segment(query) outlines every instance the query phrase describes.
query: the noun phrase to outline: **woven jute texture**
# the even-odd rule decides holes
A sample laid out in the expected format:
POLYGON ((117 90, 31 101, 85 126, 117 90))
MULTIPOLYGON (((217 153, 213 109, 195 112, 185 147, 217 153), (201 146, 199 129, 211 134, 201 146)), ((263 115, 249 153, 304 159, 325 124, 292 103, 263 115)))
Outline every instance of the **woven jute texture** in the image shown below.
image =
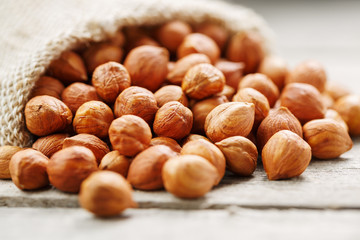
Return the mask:
POLYGON ((50 62, 57 57, 65 50, 72 49, 84 42, 99 41, 106 39, 119 28, 125 26, 161 24, 171 19, 180 19, 194 24, 206 21, 212 21, 221 24, 231 32, 251 29, 260 32, 268 44, 272 34, 264 20, 250 9, 244 7, 231 5, 223 2, 200 0, 141 0, 66 0, 58 1, 36 0, 13 0, 9 1, 1 1, 0 6, 0 70, 0 79, 1 83, 0 96, 0 145, 30 146, 32 142, 32 135, 26 130, 23 111, 34 83, 45 71, 50 62))

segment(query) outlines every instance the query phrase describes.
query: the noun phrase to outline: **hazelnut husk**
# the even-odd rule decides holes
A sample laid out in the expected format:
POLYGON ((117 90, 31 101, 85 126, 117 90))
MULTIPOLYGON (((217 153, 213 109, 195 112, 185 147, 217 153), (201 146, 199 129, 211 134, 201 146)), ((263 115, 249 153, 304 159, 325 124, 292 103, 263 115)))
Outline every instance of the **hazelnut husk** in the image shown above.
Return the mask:
POLYGON ((227 42, 229 35, 228 31, 223 27, 218 24, 207 22, 205 23, 203 23, 196 28, 197 32, 201 33, 209 37, 215 41, 218 46, 220 50, 224 49, 225 45, 227 42))
POLYGON ((137 116, 133 115, 124 115, 116 119, 111 123, 109 130, 109 135, 110 141, 114 150, 118 150, 120 154, 131 157, 142 151, 148 147, 150 143, 152 136, 151 130, 148 124, 141 118, 137 116))
POLYGON ((49 183, 48 175, 46 170, 48 163, 48 158, 40 152, 33 149, 25 149, 15 153, 11 158, 9 165, 9 169, 13 183, 20 189, 25 190, 33 190, 41 188, 47 186, 49 183))
POLYGON ((119 151, 114 150, 108 153, 103 157, 100 163, 99 168, 101 170, 107 170, 116 172, 120 174, 125 177, 127 176, 128 170, 130 165, 131 159, 125 156, 120 154, 119 151))
POLYGON ((9 163, 10 161, 12 156, 19 151, 23 149, 17 146, 9 146, 5 145, 0 147, 0 179, 10 179, 11 177, 9 169, 9 163))
POLYGON ((25 116, 26 126, 29 131, 34 134, 38 136, 44 136, 59 131, 64 130, 67 126, 71 124, 72 118, 72 114, 70 109, 61 101, 54 97, 44 95, 42 96, 38 96, 31 99, 27 103, 25 107, 25 116))
POLYGON ((79 196, 79 200, 80 206, 94 214, 101 217, 109 217, 117 215, 121 213, 128 208, 133 208, 138 205, 133 201, 132 196, 132 189, 130 185, 126 180, 126 179, 119 174, 109 171, 97 171, 99 172, 92 173, 89 177, 85 179, 81 185, 79 196))
POLYGON ((79 134, 82 133, 86 133, 94 135, 100 138, 104 138, 108 136, 108 130, 112 121, 113 121, 114 117, 113 113, 110 107, 104 103, 100 101, 90 101, 81 105, 76 112, 75 116, 73 120, 73 125, 75 132, 79 134))
POLYGON ((303 139, 293 132, 288 130, 281 130, 273 135, 268 141, 265 145, 262 151, 262 160, 264 168, 267 174, 269 180, 287 179, 301 175, 305 170, 309 164, 311 160, 311 147, 303 139))
POLYGON ((150 146, 163 145, 167 146, 168 147, 174 151, 180 153, 181 149, 181 147, 174 139, 167 137, 156 137, 151 139, 150 146))
POLYGON ((182 42, 186 36, 190 34, 192 30, 191 26, 187 23, 183 21, 175 20, 166 23, 159 27, 157 31, 157 38, 162 45, 172 52, 175 52, 182 42))
POLYGON ((360 96, 354 95, 347 95, 345 96, 340 98, 335 102, 334 106, 334 110, 336 110, 340 115, 346 123, 349 129, 350 136, 351 135, 356 136, 360 135, 360 96))
POLYGON ((137 47, 131 50, 124 61, 124 65, 130 74, 132 85, 143 87, 153 91, 157 90, 163 83, 167 75, 167 66, 169 59, 169 53, 167 49, 159 47, 146 45, 144 46, 137 47))
POLYGON ((226 84, 235 89, 237 89, 240 81, 242 79, 243 75, 244 64, 240 62, 233 62, 222 59, 218 61, 217 61, 215 65, 215 67, 219 69, 224 75, 226 80, 226 84))
POLYGON ((342 154, 351 149, 353 144, 351 139, 346 129, 341 126, 341 124, 331 119, 318 119, 307 122, 303 127, 304 138, 311 147, 312 155, 319 159, 330 159, 339 157, 342 154))
POLYGON ((60 99, 63 91, 65 87, 64 86, 62 82, 57 79, 47 76, 42 76, 37 80, 33 89, 32 90, 30 99, 36 96, 46 95, 56 97, 54 98, 60 99))
POLYGON ((39 138, 33 143, 32 148, 42 153, 49 158, 56 152, 62 149, 63 145, 63 142, 65 138, 69 137, 69 134, 65 133, 57 133, 59 134, 54 134, 46 136, 39 138))
POLYGON ((66 192, 76 193, 80 190, 80 186, 83 180, 84 180, 93 172, 98 170, 97 165, 96 159, 94 153, 89 149, 85 147, 81 146, 72 146, 61 150, 55 153, 50 159, 47 166, 47 172, 49 176, 50 183, 55 187, 60 190, 66 192))
POLYGON ((162 171, 162 176, 165 189, 169 192, 178 197, 183 198, 198 198, 203 196, 211 190, 218 178, 218 172, 216 168, 207 160, 202 157, 195 155, 182 155, 169 159, 164 165, 162 171))
POLYGON ((127 70, 124 66, 119 63, 115 62, 107 62, 97 67, 93 73, 92 84, 95 88, 97 93, 105 102, 110 103, 114 103, 118 95, 126 88, 130 87, 131 83, 130 76, 127 70))
POLYGON ((148 148, 137 155, 131 163, 128 174, 127 179, 131 185, 135 188, 143 190, 155 190, 163 188, 163 182, 161 172, 163 166, 168 159, 179 155, 168 147, 163 145, 157 145, 148 148))
POLYGON ((278 88, 279 90, 283 89, 288 72, 288 68, 286 62, 281 58, 277 56, 271 55, 269 55, 264 58, 260 64, 258 71, 260 73, 264 74, 270 78, 275 84, 278 88))
POLYGON ((188 100, 184 92, 183 92, 181 87, 174 85, 168 85, 164 86, 155 92, 154 94, 158 107, 162 107, 165 103, 172 101, 177 101, 187 107, 188 105, 188 100))
POLYGON ((190 133, 192 127, 193 121, 193 115, 190 109, 186 107, 179 102, 175 101, 171 101, 163 105, 157 112, 155 116, 153 127, 154 132, 159 136, 169 137, 177 140, 182 138, 186 136, 190 133))

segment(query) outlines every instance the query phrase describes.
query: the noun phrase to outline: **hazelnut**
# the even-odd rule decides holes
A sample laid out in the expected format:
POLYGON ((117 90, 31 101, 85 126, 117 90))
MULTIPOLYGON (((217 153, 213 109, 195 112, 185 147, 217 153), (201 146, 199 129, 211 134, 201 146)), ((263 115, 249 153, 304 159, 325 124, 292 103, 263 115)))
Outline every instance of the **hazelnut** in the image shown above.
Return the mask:
POLYGON ((190 134, 183 140, 182 145, 184 145, 189 142, 192 141, 202 139, 210 142, 210 140, 204 136, 203 135, 195 134, 190 134))
POLYGON ((226 84, 230 86, 235 89, 237 89, 240 81, 242 78, 243 74, 244 64, 239 62, 233 62, 225 60, 218 60, 220 61, 216 62, 215 67, 219 69, 224 75, 226 80, 226 84))
POLYGON ((209 37, 203 34, 199 33, 193 33, 186 36, 180 46, 178 47, 177 52, 177 56, 179 59, 184 57, 192 53, 201 53, 207 55, 211 61, 211 63, 215 63, 218 59, 220 55, 220 50, 215 41, 209 37))
POLYGON ((33 98, 28 102, 25 107, 25 118, 27 129, 32 133, 38 136, 44 136, 64 129, 71 124, 72 118, 72 114, 70 109, 61 101, 54 97, 44 95, 42 96, 38 96, 33 98))
POLYGON ((269 77, 275 84, 278 88, 280 91, 284 86, 286 77, 288 73, 288 70, 286 62, 281 58, 277 56, 270 55, 265 57, 260 64, 258 71, 258 72, 263 74, 269 77))
POLYGON ((131 50, 124 61, 124 65, 130 74, 132 85, 143 87, 149 89, 150 91, 154 91, 158 89, 164 81, 167 75, 167 66, 169 59, 169 53, 167 49, 159 47, 145 45, 147 46, 143 46, 137 47, 131 50))
POLYGON ((131 83, 130 76, 127 70, 124 66, 119 63, 115 62, 107 62, 97 67, 93 73, 92 84, 95 88, 98 95, 108 103, 114 103, 118 95, 126 88, 130 87, 131 83))
POLYGON ((248 139, 244 137, 240 136, 234 136, 222 140, 222 141, 215 143, 217 147, 221 150, 224 155, 226 159, 226 164, 229 170, 234 173, 241 176, 251 176, 255 170, 257 165, 258 152, 255 144, 248 139))
POLYGON ((148 124, 152 124, 153 121, 158 108, 156 100, 154 94, 145 88, 133 86, 126 89, 117 97, 114 107, 114 113, 116 117, 120 117, 124 115, 135 115, 140 117, 144 119, 148 124))
POLYGON ((209 63, 210 65, 210 61, 209 57, 204 54, 198 53, 192 53, 176 61, 174 65, 172 70, 167 74, 167 78, 170 83, 177 85, 181 85, 184 77, 188 70, 192 67, 198 64, 203 63, 209 63))
POLYGON ((113 45, 120 47, 123 47, 124 46, 126 41, 124 33, 120 30, 117 31, 109 36, 109 42, 113 45))
POLYGON ((230 102, 235 94, 235 89, 227 85, 224 85, 224 86, 223 90, 219 93, 216 95, 221 96, 225 96, 230 102))
POLYGON ((65 88, 62 82, 54 78, 46 76, 42 76, 37 80, 33 89, 32 88, 31 97, 32 98, 36 96, 47 95, 52 96, 60 100, 61 94, 65 88))
POLYGON ((346 95, 346 96, 339 98, 335 103, 334 108, 340 115, 346 123, 349 129, 349 133, 354 136, 360 135, 360 96, 354 95, 346 95))
POLYGON ((129 183, 119 174, 109 171, 99 171, 92 174, 82 182, 79 197, 79 202, 82 207, 96 215, 102 217, 108 217, 117 215, 124 211, 127 208, 131 208, 137 206, 132 197, 132 189, 129 183))
POLYGON ((69 84, 73 82, 82 82, 87 81, 87 77, 86 70, 84 63, 82 59, 79 55, 74 52, 70 51, 66 51, 61 54, 59 58, 52 61, 49 66, 48 71, 49 75, 57 79, 61 80, 64 84, 69 84))
POLYGON ((235 102, 244 102, 253 103, 255 106, 255 120, 254 124, 257 126, 261 123, 264 118, 268 115, 270 108, 269 103, 267 99, 263 94, 256 90, 252 88, 245 88, 241 89, 234 95, 233 100, 235 102))
POLYGON ((246 136, 250 133, 254 123, 255 111, 255 107, 253 103, 235 102, 228 102, 220 105, 214 108, 207 116, 205 122, 205 130, 206 134, 213 142, 217 142, 229 137, 234 136, 246 136))
POLYGON ((78 108, 84 103, 92 100, 96 100, 96 101, 100 100, 100 99, 97 94, 96 89, 92 86, 88 85, 84 83, 74 83, 65 88, 65 89, 62 93, 61 98, 64 103, 69 107, 73 114, 75 114, 78 108))
POLYGON ((207 192, 211 190, 218 178, 218 172, 216 168, 208 161, 202 157, 195 155, 183 155, 169 159, 164 165, 162 171, 162 177, 165 189, 169 192, 178 197, 183 198, 198 198, 204 196, 207 192))
POLYGON ((322 159, 329 159, 338 157, 345 152, 351 149, 353 144, 351 139, 347 131, 341 125, 341 124, 331 119, 318 119, 307 122, 303 127, 304 138, 311 147, 312 155, 317 158, 322 159))
POLYGON ((49 158, 56 152, 62 149, 63 145, 63 142, 65 138, 69 137, 69 134, 63 133, 57 133, 59 134, 54 134, 46 136, 39 138, 33 143, 32 148, 42 153, 49 158))
POLYGON ((314 60, 309 60, 303 62, 298 65, 291 71, 289 73, 286 79, 286 84, 293 83, 306 83, 312 85, 317 88, 319 92, 323 92, 325 90, 326 82, 327 76, 326 78, 326 73, 322 64, 314 60))
POLYGON ((215 97, 208 98, 195 103, 192 108, 193 116, 194 121, 192 131, 193 132, 203 133, 204 131, 205 120, 208 114, 217 106, 224 103, 228 102, 228 99, 224 96, 213 96, 215 97))
POLYGON ((11 159, 12 156, 19 151, 23 149, 22 148, 15 146, 6 146, 6 145, 0 147, 0 179, 10 179, 11 177, 9 169, 9 163, 11 159))
POLYGON ((347 96, 345 95, 350 95, 350 91, 341 84, 337 82, 333 82, 330 81, 326 82, 325 91, 325 92, 332 97, 334 101, 336 101, 342 97, 347 96))
POLYGON ((173 70, 175 66, 175 62, 173 61, 169 61, 167 65, 168 70, 168 74, 173 70))
POLYGON ((183 92, 181 87, 174 85, 168 85, 161 88, 157 91, 154 94, 155 98, 157 102, 158 107, 162 107, 165 103, 172 101, 177 101, 181 103, 185 106, 188 106, 188 100, 184 92, 183 92))
POLYGON ((302 138, 303 135, 301 123, 299 121, 286 107, 280 107, 280 108, 272 110, 267 117, 263 120, 258 128, 257 133, 257 141, 259 149, 262 149, 268 140, 277 132, 283 130, 289 130, 295 133, 302 138))
POLYGON ((152 38, 148 36, 142 36, 132 43, 129 44, 129 48, 130 50, 134 48, 147 45, 147 46, 151 46, 160 47, 160 44, 152 38))
POLYGON ((338 112, 332 109, 328 109, 325 114, 325 118, 327 119, 331 119, 337 121, 343 128, 344 126, 344 128, 348 133, 348 127, 346 123, 343 119, 338 112))
POLYGON ((131 159, 125 156, 120 154, 119 151, 114 150, 108 153, 103 157, 100 163, 99 168, 101 170, 107 170, 119 173, 120 174, 125 177, 127 176, 130 163, 131 159))
POLYGON ((116 62, 120 62, 122 58, 123 54, 123 50, 119 47, 115 45, 107 43, 99 43, 91 45, 85 52, 84 51, 83 57, 86 64, 87 72, 90 74, 94 73, 93 72, 98 66, 111 61, 116 62))
POLYGON ((44 155, 38 151, 31 149, 25 149, 15 153, 12 157, 9 164, 9 170, 11 175, 11 179, 18 188, 24 190, 32 190, 41 188, 47 186, 49 183, 48 176, 46 170, 49 159, 44 155))
POLYGON ((332 108, 335 102, 332 97, 328 94, 324 92, 324 93, 321 94, 322 101, 326 109, 332 108))
POLYGON ((261 93, 268 99, 270 107, 273 107, 275 103, 279 97, 280 94, 278 89, 276 85, 265 75, 263 74, 258 73, 254 74, 249 74, 244 77, 241 81, 239 85, 239 89, 248 88, 252 88, 260 92, 261 93))
POLYGON ((311 147, 300 137, 296 134, 291 131, 287 130, 281 130, 273 135, 268 141, 265 145, 262 151, 262 160, 264 168, 267 174, 269 180, 285 179, 299 176, 303 173, 309 164, 311 160, 311 147))
POLYGON ((168 147, 163 145, 157 145, 148 148, 137 155, 131 163, 128 174, 127 179, 132 186, 138 189, 145 190, 155 190, 163 188, 163 182, 161 173, 163 166, 168 159, 179 155, 168 147))
POLYGON ((63 149, 74 146, 82 146, 87 148, 91 150, 93 153, 95 157, 98 164, 99 164, 101 160, 110 150, 106 143, 97 137, 93 135, 89 134, 85 134, 83 133, 67 138, 65 138, 63 142, 63 149))
POLYGON ((151 139, 150 146, 163 145, 167 146, 168 147, 175 152, 176 152, 180 153, 181 149, 181 147, 174 139, 167 137, 156 137, 151 139))
POLYGON ((222 179, 225 173, 226 163, 225 157, 218 147, 212 143, 206 140, 200 139, 196 140, 194 140, 186 143, 183 147, 181 151, 181 155, 197 155, 202 157, 207 160, 213 165, 214 165, 218 172, 218 177, 214 184, 214 185, 218 185, 222 179))
POLYGON ((86 133, 94 135, 100 138, 104 138, 108 136, 108 130, 112 121, 113 121, 114 117, 113 113, 110 107, 104 103, 100 101, 90 101, 81 105, 76 112, 75 116, 73 120, 73 126, 76 133, 86 133))
POLYGON ((218 24, 212 23, 206 22, 208 23, 204 23, 197 27, 197 32, 201 33, 209 37, 215 41, 218 46, 220 50, 224 49, 226 43, 228 39, 229 35, 226 29, 218 24))
POLYGON ((220 92, 222 91, 225 84, 225 78, 222 72, 210 64, 206 63, 195 65, 195 66, 189 69, 184 78, 182 84, 182 88, 186 95, 194 99, 200 100, 220 92))
POLYGON ((292 83, 286 85, 280 97, 281 105, 286 107, 298 118, 300 122, 304 123, 311 120, 315 119, 319 119, 324 117, 326 109, 324 104, 320 92, 316 88, 311 85, 302 83, 292 83))
POLYGON ((192 127, 193 121, 193 115, 190 109, 189 109, 180 103, 176 101, 172 101, 163 105, 158 111, 155 116, 153 127, 154 132, 159 136, 163 136, 168 137, 175 139, 180 139, 186 136, 190 133, 192 127))
POLYGON ((72 146, 61 150, 57 152, 51 157, 47 166, 47 173, 48 173, 50 182, 53 186, 62 191, 67 192, 77 193, 79 191, 82 181, 86 179, 91 173, 98 170, 95 156, 91 150, 85 147, 81 146, 72 146))
POLYGON ((166 47, 169 51, 174 52, 176 51, 186 36, 190 34, 192 30, 191 26, 185 22, 177 20, 173 20, 168 22, 164 24, 158 29, 157 34, 157 38, 162 45, 166 47))
POLYGON ((120 154, 127 156, 134 156, 148 147, 150 143, 152 136, 151 130, 148 124, 141 118, 137 116, 133 115, 124 115, 116 119, 111 123, 109 130, 109 135, 110 141, 114 150, 118 150, 120 154))
POLYGON ((257 32, 253 31, 247 32, 239 32, 232 36, 230 40, 228 45, 226 54, 227 58, 231 61, 238 62, 242 62, 245 64, 244 73, 251 73, 256 72, 258 67, 265 55, 264 50, 262 45, 263 41, 262 37, 257 32))

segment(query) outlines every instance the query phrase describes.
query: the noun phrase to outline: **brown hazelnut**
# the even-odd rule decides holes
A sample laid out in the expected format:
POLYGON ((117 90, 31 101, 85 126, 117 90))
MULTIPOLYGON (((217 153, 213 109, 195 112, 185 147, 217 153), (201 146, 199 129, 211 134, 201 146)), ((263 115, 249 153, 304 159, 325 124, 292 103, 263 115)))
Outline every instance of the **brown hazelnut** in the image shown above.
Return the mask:
POLYGON ((199 33, 193 33, 186 36, 180 46, 178 47, 177 52, 177 56, 179 59, 184 57, 192 53, 201 53, 207 55, 211 61, 211 63, 215 63, 218 59, 220 55, 220 50, 215 41, 209 37, 203 34, 199 33))
POLYGON ((328 109, 325 114, 325 118, 327 119, 331 119, 336 121, 341 124, 340 125, 344 127, 344 129, 348 132, 349 129, 346 123, 343 119, 338 112, 332 109, 328 109))
POLYGON ((195 66, 189 69, 184 78, 182 84, 182 88, 186 95, 194 99, 200 100, 213 95, 222 91, 224 87, 225 83, 225 78, 222 72, 210 64, 202 63, 195 66))
POLYGON ((265 145, 262 151, 262 160, 264 168, 267 174, 269 180, 285 179, 299 176, 303 173, 309 164, 311 160, 311 147, 303 139, 293 132, 288 130, 281 130, 273 135, 265 145))
POLYGON ((69 137, 69 134, 63 133, 57 133, 59 134, 54 134, 42 137, 38 139, 33 143, 32 148, 42 153, 49 158, 56 152, 62 149, 63 145, 63 142, 65 138, 69 137))
POLYGON ((229 34, 225 28, 219 25, 214 23, 206 22, 197 27, 197 32, 201 33, 208 36, 209 37, 215 41, 221 51, 224 48, 229 36, 229 34))
POLYGON ((116 117, 120 117, 124 115, 135 115, 140 117, 144 119, 148 124, 152 124, 156 113, 158 109, 157 103, 155 97, 153 93, 146 89, 141 87, 132 86, 124 90, 117 98, 114 107, 114 113, 116 117))
POLYGON ((229 170, 234 173, 241 176, 251 176, 255 170, 257 165, 258 152, 255 144, 248 139, 244 137, 240 136, 234 136, 222 140, 222 141, 215 143, 217 147, 221 150, 224 155, 226 159, 226 164, 229 170))
POLYGON ((167 146, 175 152, 176 152, 180 153, 181 149, 181 147, 174 139, 167 137, 156 137, 151 139, 150 146, 163 145, 167 146))
POLYGON ((95 88, 97 93, 105 102, 110 103, 114 103, 118 95, 126 88, 130 87, 131 83, 130 76, 127 70, 124 66, 119 63, 115 62, 107 62, 97 67, 93 73, 92 84, 95 88))
POLYGON ((195 155, 182 155, 169 159, 164 165, 162 171, 162 177, 165 189, 169 192, 178 197, 183 198, 198 198, 203 196, 211 190, 218 178, 218 172, 216 168, 207 160, 202 157, 195 155))
POLYGON ((96 89, 92 86, 88 85, 84 83, 74 83, 65 88, 65 89, 62 93, 61 98, 64 103, 69 107, 73 114, 75 114, 78 108, 84 103, 93 100, 100 100, 100 99, 97 94, 96 89))
POLYGON ((192 141, 202 139, 210 142, 210 140, 204 136, 199 134, 190 134, 183 140, 182 145, 184 145, 189 142, 192 141))
POLYGON ((327 81, 325 88, 326 93, 330 95, 333 99, 335 101, 339 100, 338 99, 347 95, 350 95, 350 91, 345 87, 341 84, 337 82, 327 81))
POLYGON ((172 70, 167 74, 167 78, 170 83, 177 85, 181 85, 184 77, 188 70, 192 67, 198 64, 203 63, 209 63, 210 65, 210 61, 209 57, 204 54, 198 53, 192 53, 176 61, 172 70))
POLYGON ((224 75, 226 80, 226 84, 236 89, 238 88, 239 83, 242 78, 243 74, 244 64, 239 62, 233 62, 225 60, 218 60, 220 61, 216 62, 215 67, 219 69, 224 75))
POLYGON ((117 215, 123 212, 127 208, 132 208, 137 206, 132 197, 132 189, 130 185, 126 180, 126 179, 119 174, 109 171, 100 171, 92 173, 88 178, 86 178, 81 185, 79 197, 79 202, 82 207, 96 215, 102 217, 108 217, 117 215))
POLYGON ((116 172, 120 174, 125 177, 127 176, 130 163, 131 159, 125 156, 120 154, 119 151, 114 150, 108 153, 103 157, 100 163, 99 168, 101 170, 107 170, 116 172))
POLYGON ((87 81, 87 77, 86 70, 84 63, 80 56, 74 52, 70 51, 66 51, 61 54, 59 58, 52 61, 49 66, 48 71, 49 75, 57 79, 61 80, 64 84, 69 84, 73 82, 82 82, 87 81))
POLYGON ((148 124, 141 118, 137 116, 133 115, 124 115, 116 119, 111 123, 109 130, 109 135, 110 141, 114 150, 118 150, 120 154, 127 156, 134 156, 148 147, 150 143, 152 136, 151 130, 148 124))
POLYGON ((194 121, 193 125, 192 132, 203 133, 204 133, 204 130, 205 120, 208 114, 217 106, 224 103, 228 102, 228 99, 224 96, 213 96, 215 97, 208 98, 195 103, 192 108, 193 115, 194 121))
POLYGON ((123 54, 123 50, 119 47, 115 45, 107 43, 99 43, 91 45, 85 52, 84 51, 83 57, 86 64, 87 72, 91 75, 95 69, 100 65, 111 61, 118 62, 120 62, 122 58, 123 54))
POLYGON ((188 105, 188 100, 184 92, 183 92, 181 87, 174 85, 168 85, 161 88, 154 93, 155 98, 157 102, 158 107, 162 107, 165 103, 172 101, 177 101, 181 103, 185 106, 187 107, 188 105))
POLYGON ((322 101, 326 109, 332 108, 335 102, 332 97, 328 94, 324 92, 321 95, 322 101))
POLYGON ((190 133, 192 127, 193 121, 193 115, 190 109, 189 109, 180 103, 176 101, 172 101, 163 105, 158 111, 155 116, 153 127, 154 132, 159 136, 163 136, 172 138, 177 140, 182 138, 186 136, 190 133))
POLYGON ((0 179, 10 179, 11 177, 9 169, 9 163, 11 159, 12 156, 19 151, 23 149, 22 148, 15 146, 9 146, 5 145, 0 147, 0 179))
POLYGON ((339 98, 335 103, 334 108, 340 115, 346 123, 349 129, 349 133, 354 136, 360 135, 360 96, 354 95, 346 95, 346 96, 339 98))
POLYGON ((345 152, 351 149, 353 144, 351 139, 347 131, 341 125, 341 124, 331 119, 318 119, 307 122, 303 127, 304 138, 311 147, 312 155, 317 158, 322 159, 330 159, 338 157, 345 152))
POLYGON ((258 73, 254 74, 249 74, 244 77, 241 81, 239 85, 239 89, 248 88, 252 88, 260 92, 261 93, 268 99, 270 107, 273 107, 275 103, 279 97, 280 94, 278 89, 276 85, 265 75, 263 74, 258 73))
POLYGON ((168 159, 179 155, 168 147, 163 145, 157 145, 148 148, 137 155, 131 163, 128 174, 127 179, 131 185, 135 188, 143 190, 155 190, 163 188, 163 182, 161 173, 163 166, 168 159))
POLYGON ((49 159, 44 155, 38 151, 31 149, 24 149, 14 154, 11 159, 9 164, 9 168, 12 180, 16 186, 20 189, 25 190, 32 190, 41 188, 47 186, 49 183, 48 176, 46 170, 49 159))
POLYGON ((200 139, 196 140, 194 140, 186 143, 183 147, 181 151, 181 155, 197 155, 202 157, 207 160, 213 165, 214 165, 218 172, 218 177, 215 183, 213 184, 218 185, 222 179, 225 173, 226 163, 225 157, 218 147, 212 143, 206 140, 200 139))
POLYGON ((263 40, 261 36, 257 32, 253 31, 247 32, 239 32, 230 38, 226 54, 227 58, 231 61, 238 62, 242 62, 245 64, 244 73, 251 73, 256 72, 258 67, 265 55, 263 47, 263 40))
POLYGON ((112 121, 113 121, 114 117, 113 113, 110 107, 104 103, 100 101, 90 101, 81 105, 76 112, 75 116, 73 120, 73 126, 76 133, 86 133, 94 135, 100 138, 104 138, 108 136, 108 130, 112 121))
POLYGON ((230 102, 235 94, 235 89, 231 87, 228 85, 224 85, 224 87, 222 91, 219 93, 215 95, 221 96, 225 96, 230 102))
POLYGON ((157 38, 161 44, 172 52, 175 52, 182 42, 186 36, 190 34, 192 30, 191 26, 185 22, 177 20, 173 20, 168 22, 164 24, 158 29, 157 34, 157 38))
POLYGON ((206 134, 213 142, 217 142, 229 137, 234 136, 246 136, 250 133, 254 123, 255 111, 255 107, 253 103, 235 102, 228 102, 220 105, 214 108, 207 116, 205 122, 205 130, 206 134))
POLYGON ((173 70, 175 66, 175 62, 173 61, 169 61, 167 65, 168 70, 168 74, 173 70))
POLYGON ((323 92, 325 89, 327 77, 326 78, 326 73, 322 64, 317 61, 313 60, 309 60, 303 62, 298 65, 291 71, 289 73, 286 79, 286 84, 293 83, 306 83, 312 85, 317 88, 319 92, 323 92))
POLYGON ((50 183, 56 188, 62 191, 67 192, 75 193, 79 192, 82 181, 86 179, 91 173, 98 170, 95 156, 91 150, 85 147, 81 146, 72 146, 61 150, 55 153, 50 159, 47 167, 47 171, 49 176, 50 183))
POLYGON ((286 85, 280 97, 281 105, 286 107, 298 118, 300 122, 304 123, 311 120, 315 119, 319 119, 324 117, 326 109, 324 104, 320 92, 316 88, 311 85, 303 83, 292 83, 286 85))
POLYGON ((83 146, 89 149, 94 153, 97 163, 99 164, 101 160, 110 150, 106 143, 97 137, 93 135, 89 134, 85 134, 83 133, 67 138, 65 138, 63 142, 63 149, 74 146, 83 146))
POLYGON ((144 46, 137 47, 131 50, 124 61, 124 65, 130 74, 132 85, 143 87, 149 89, 150 91, 154 91, 158 89, 164 81, 167 75, 167 64, 169 60, 169 53, 167 49, 159 47, 146 45, 144 46))
POLYGON ((33 89, 32 90, 31 94, 31 98, 36 96, 47 95, 52 96, 58 99, 60 99, 62 93, 65 87, 64 86, 62 82, 54 78, 46 76, 42 76, 37 80, 33 89))
POLYGON ((142 36, 135 41, 129 44, 129 48, 130 50, 136 48, 136 47, 145 46, 145 45, 150 46, 161 47, 159 43, 152 38, 148 36, 142 36))
POLYGON ((56 98, 46 95, 38 96, 33 98, 26 104, 25 109, 25 118, 27 129, 32 133, 38 136, 44 136, 64 129, 71 124, 72 118, 72 114, 70 109, 61 101, 56 98))
POLYGON ((263 74, 269 77, 275 84, 278 88, 280 91, 284 86, 286 77, 288 73, 288 70, 286 62, 281 58, 277 56, 269 55, 271 56, 266 56, 262 61, 259 67, 258 72, 263 74))

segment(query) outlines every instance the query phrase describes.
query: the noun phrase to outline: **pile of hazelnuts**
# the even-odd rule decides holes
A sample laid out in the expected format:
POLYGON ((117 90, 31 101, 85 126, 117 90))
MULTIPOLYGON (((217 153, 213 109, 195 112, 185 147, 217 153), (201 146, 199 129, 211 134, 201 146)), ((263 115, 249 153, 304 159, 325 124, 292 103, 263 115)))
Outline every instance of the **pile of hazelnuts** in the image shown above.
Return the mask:
POLYGON ((137 206, 132 197, 132 188, 143 190, 165 189, 179 198, 198 198, 203 196, 222 180, 226 170, 242 177, 250 176, 256 170, 259 152, 269 180, 292 178, 304 172, 312 157, 322 159, 336 158, 351 148, 353 144, 349 134, 360 135, 360 97, 351 94, 341 86, 328 81, 324 68, 319 62, 312 60, 304 61, 290 71, 282 58, 268 54, 264 48, 264 40, 258 32, 250 30, 234 33, 215 23, 205 23, 193 26, 185 22, 176 20, 157 26, 125 27, 103 42, 86 44, 73 51, 65 51, 49 65, 46 74, 38 79, 24 110, 26 127, 36 138, 31 148, 23 149, 11 146, 2 146, 0 152, 0 178, 11 178, 18 188, 31 191, 50 185, 64 192, 79 193, 79 201, 81 206, 99 216, 110 216, 118 214, 127 208, 137 206))

